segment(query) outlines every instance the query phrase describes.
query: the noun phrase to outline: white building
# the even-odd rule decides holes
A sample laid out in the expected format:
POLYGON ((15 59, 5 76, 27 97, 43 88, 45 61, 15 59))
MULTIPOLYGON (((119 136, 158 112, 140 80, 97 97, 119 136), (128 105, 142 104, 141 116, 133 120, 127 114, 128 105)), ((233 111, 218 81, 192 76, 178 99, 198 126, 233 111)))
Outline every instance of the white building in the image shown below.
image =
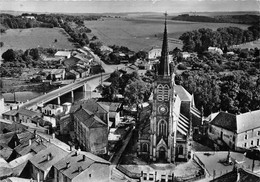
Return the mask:
POLYGON ((219 112, 216 116, 209 124, 208 135, 212 140, 224 142, 226 144, 231 148, 237 150, 237 151, 246 149, 255 146, 260 146, 260 110, 255 110, 257 111, 253 111, 237 115, 232 114, 224 112, 219 112))
POLYGON ((181 57, 185 59, 189 58, 190 56, 191 58, 191 54, 187 52, 180 52, 181 57))
POLYGON ((216 47, 208 47, 208 52, 215 53, 217 53, 221 55, 223 54, 223 52, 220 48, 216 47))
POLYGON ((57 57, 67 58, 67 59, 71 57, 71 52, 69 51, 57 51, 54 56, 57 57))
POLYGON ((155 59, 159 57, 161 57, 161 50, 162 52, 161 48, 153 48, 149 50, 148 53, 148 59, 155 59))

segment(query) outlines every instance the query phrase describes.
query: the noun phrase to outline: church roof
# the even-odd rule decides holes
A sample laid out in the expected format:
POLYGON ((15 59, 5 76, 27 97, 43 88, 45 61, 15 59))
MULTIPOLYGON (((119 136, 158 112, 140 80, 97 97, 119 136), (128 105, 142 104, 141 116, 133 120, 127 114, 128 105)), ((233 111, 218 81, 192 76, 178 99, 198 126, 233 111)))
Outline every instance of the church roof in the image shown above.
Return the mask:
POLYGON ((175 85, 175 88, 174 88, 177 94, 180 98, 181 101, 191 101, 192 97, 190 93, 183 87, 180 85, 175 85))
POLYGON ((168 57, 168 46, 167 29, 167 22, 166 20, 167 14, 165 14, 165 28, 164 30, 163 41, 161 55, 159 67, 158 74, 161 75, 166 76, 170 76, 169 62, 168 57))

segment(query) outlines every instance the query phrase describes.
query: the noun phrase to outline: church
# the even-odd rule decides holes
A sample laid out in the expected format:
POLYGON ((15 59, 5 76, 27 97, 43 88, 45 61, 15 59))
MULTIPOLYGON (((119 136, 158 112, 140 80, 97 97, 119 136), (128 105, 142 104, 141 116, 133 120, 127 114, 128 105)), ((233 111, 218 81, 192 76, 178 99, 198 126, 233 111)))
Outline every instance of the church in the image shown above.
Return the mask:
POLYGON ((149 160, 152 162, 169 163, 173 163, 176 161, 186 161, 189 159, 191 152, 192 130, 193 126, 193 121, 200 121, 201 115, 200 111, 195 106, 194 101, 194 97, 180 85, 176 85, 174 79, 175 75, 170 68, 168 47, 167 28, 167 19, 165 14, 165 23, 161 55, 156 73, 156 77, 153 86, 154 89, 152 95, 152 113, 150 117, 139 130, 138 135, 138 144, 137 151, 139 156, 149 156, 149 160))

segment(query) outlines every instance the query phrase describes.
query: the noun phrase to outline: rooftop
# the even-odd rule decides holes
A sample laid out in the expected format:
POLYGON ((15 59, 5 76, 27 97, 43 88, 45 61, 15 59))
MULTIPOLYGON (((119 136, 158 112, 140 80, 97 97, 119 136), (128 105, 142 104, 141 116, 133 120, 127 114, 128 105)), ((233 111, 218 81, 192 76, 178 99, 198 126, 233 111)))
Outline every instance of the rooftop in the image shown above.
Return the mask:
POLYGON ((65 157, 68 153, 68 152, 54 145, 52 145, 47 148, 34 155, 30 160, 30 161, 34 166, 43 171, 50 170, 50 168, 60 160, 65 157))
POLYGON ((238 171, 235 170, 221 176, 211 181, 212 182, 238 182, 238 179, 240 179, 239 182, 259 182, 260 180, 260 176, 255 174, 256 173, 252 173, 243 169, 238 169, 238 171), (238 174, 239 172, 239 176, 238 178, 238 174))
POLYGON ((175 85, 175 90, 177 95, 180 97, 181 101, 191 101, 191 95, 185 88, 180 85, 175 85))
POLYGON ((93 113, 90 111, 86 109, 82 108, 80 109, 79 110, 75 112, 74 116, 87 127, 89 128, 94 127, 99 127, 106 126, 106 123, 105 123, 98 117, 93 113))
POLYGON ((55 56, 60 56, 69 57, 71 53, 67 51, 57 51, 55 54, 55 56))
POLYGON ((246 131, 251 130, 255 128, 259 128, 260 126, 259 117, 260 119, 260 110, 255 110, 257 111, 252 111, 245 113, 237 115, 232 114, 225 112, 219 112, 211 122, 211 124, 221 127, 230 131, 236 132, 237 133, 241 133, 246 131))
POLYGON ((74 151, 70 153, 69 154, 54 165, 54 167, 61 171, 64 175, 71 179, 72 179, 78 175, 83 171, 89 168, 92 164, 96 163, 100 163, 108 165, 110 164, 109 162, 99 157, 87 152, 79 151, 74 151))
POLYGON ((40 116, 41 116, 41 113, 40 113, 33 111, 21 108, 21 109, 18 110, 18 114, 20 115, 24 115, 29 117, 40 116))
MULTIPOLYGON (((195 159, 199 158, 200 163, 205 166, 206 169, 210 176, 213 176, 214 172, 216 177, 226 173, 232 171, 235 163, 240 167, 242 167, 245 169, 251 170, 253 161, 245 156, 244 154, 236 152, 230 152, 230 158, 233 164, 229 164, 225 163, 226 159, 227 161, 228 151, 220 151, 218 152, 195 152, 195 159)), ((260 170, 260 161, 256 160, 255 163, 254 172, 256 172, 260 170)))

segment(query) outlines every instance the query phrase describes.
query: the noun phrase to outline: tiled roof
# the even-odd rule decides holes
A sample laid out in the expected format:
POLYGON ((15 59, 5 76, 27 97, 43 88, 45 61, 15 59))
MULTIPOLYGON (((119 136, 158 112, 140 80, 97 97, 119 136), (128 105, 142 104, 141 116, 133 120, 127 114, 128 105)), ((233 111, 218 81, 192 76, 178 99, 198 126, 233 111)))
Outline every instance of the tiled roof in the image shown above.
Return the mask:
POLYGON ((10 133, 0 134, 0 143, 7 144, 7 146, 10 141, 11 141, 13 137, 16 137, 16 133, 14 132, 8 132, 10 133))
POLYGON ((211 121, 211 124, 218 126, 233 132, 240 133, 260 127, 260 110, 256 110, 258 111, 253 111, 237 115, 232 114, 224 112, 219 112, 217 116, 211 121))
POLYGON ((237 121, 237 133, 241 133, 245 131, 254 129, 255 128, 259 128, 260 126, 260 110, 255 110, 257 111, 253 111, 237 115, 236 117, 237 121))
POLYGON ((15 146, 15 150, 18 154, 22 155, 25 155, 31 152, 34 152, 35 154, 47 148, 48 145, 49 147, 49 143, 43 140, 41 140, 38 138, 39 139, 35 139, 31 141, 31 145, 29 145, 29 140, 25 142, 24 142, 16 147, 15 146))
POLYGON ((1 146, 0 155, 0 157, 5 159, 7 161, 11 155, 13 151, 14 150, 7 146, 2 147, 4 146, 1 146))
POLYGON ((236 132, 237 128, 236 121, 236 115, 224 112, 219 112, 217 116, 211 121, 211 124, 228 130, 231 131, 236 132))
POLYGON ((33 157, 33 154, 32 153, 28 153, 28 154, 21 156, 9 162, 10 167, 13 168, 14 168, 22 164, 27 162, 29 159, 33 157))
POLYGON ((119 108, 121 107, 122 103, 116 102, 98 102, 98 103, 109 106, 109 112, 118 111, 119 108))
POLYGON ((92 164, 97 163, 102 163, 107 165, 111 164, 109 162, 99 157, 87 152, 77 151, 73 151, 68 155, 55 164, 54 167, 58 169, 61 173, 71 179, 72 179, 78 175, 83 171, 88 169, 92 164), (68 163, 68 167, 67 165, 68 163))
POLYGON ((17 136, 19 140, 20 143, 22 143, 29 140, 30 139, 34 138, 35 137, 33 133, 28 131, 23 132, 19 133, 18 132, 17 136))
POLYGON ((30 159, 30 161, 34 166, 43 171, 49 170, 52 166, 67 155, 69 153, 64 150, 54 145, 52 145, 50 146, 44 150, 42 150, 30 159), (49 159, 48 161, 48 157, 49 155, 49 159))
POLYGON ((4 113, 2 114, 4 115, 15 116, 18 112, 19 111, 15 109, 13 110, 8 111, 4 113))
POLYGON ((19 109, 18 113, 19 115, 23 115, 31 117, 37 116, 41 116, 41 114, 37 112, 25 109, 21 108, 22 109, 19 109))
POLYGON ((191 94, 184 88, 180 85, 175 85, 174 88, 176 92, 176 94, 180 97, 181 101, 191 101, 192 97, 191 99, 191 94))
POLYGON ((74 116, 87 127, 89 128, 91 127, 95 127, 106 126, 107 124, 105 123, 98 117, 93 113, 92 112, 82 108, 82 109, 79 110, 75 112, 74 116))
POLYGON ((212 182, 260 182, 260 176, 254 173, 249 172, 242 169, 238 169, 238 172, 236 171, 232 171, 221 176, 211 181, 212 182), (238 180, 238 174, 239 172, 239 179, 241 180, 238 180))
POLYGON ((13 122, 12 124, 8 124, 3 128, 6 129, 8 131, 12 132, 13 131, 17 131, 17 130, 21 132, 28 128, 28 127, 24 125, 19 123, 13 122))

